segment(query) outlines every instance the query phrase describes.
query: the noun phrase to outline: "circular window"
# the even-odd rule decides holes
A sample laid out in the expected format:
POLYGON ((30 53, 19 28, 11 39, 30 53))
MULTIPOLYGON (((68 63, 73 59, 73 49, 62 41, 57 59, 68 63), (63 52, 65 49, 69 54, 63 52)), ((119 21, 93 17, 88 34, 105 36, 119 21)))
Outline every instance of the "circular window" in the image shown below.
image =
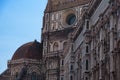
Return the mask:
POLYGON ((66 19, 66 23, 69 25, 71 25, 75 22, 76 18, 75 14, 71 14, 69 15, 68 15, 66 19))

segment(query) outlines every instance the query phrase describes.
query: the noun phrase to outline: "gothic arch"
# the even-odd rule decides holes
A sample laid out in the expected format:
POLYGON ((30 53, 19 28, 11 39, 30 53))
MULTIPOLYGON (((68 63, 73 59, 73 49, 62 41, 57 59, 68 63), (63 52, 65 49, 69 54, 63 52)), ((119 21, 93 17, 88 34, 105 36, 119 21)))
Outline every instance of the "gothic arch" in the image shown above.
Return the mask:
POLYGON ((16 75, 16 73, 19 73, 21 69, 21 66, 17 66, 11 69, 11 75, 16 75))
POLYGON ((30 74, 35 73, 39 75, 41 72, 40 73, 40 68, 36 66, 33 66, 29 68, 27 73, 30 74))

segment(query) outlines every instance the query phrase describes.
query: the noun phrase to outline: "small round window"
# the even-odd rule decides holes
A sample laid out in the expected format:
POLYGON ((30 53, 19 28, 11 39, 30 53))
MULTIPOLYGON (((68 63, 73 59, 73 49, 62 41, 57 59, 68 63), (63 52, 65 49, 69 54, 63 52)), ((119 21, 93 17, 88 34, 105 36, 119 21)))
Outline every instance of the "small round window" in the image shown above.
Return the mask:
POLYGON ((76 18, 75 14, 71 14, 69 15, 68 15, 66 19, 66 23, 69 25, 71 25, 75 22, 76 18))

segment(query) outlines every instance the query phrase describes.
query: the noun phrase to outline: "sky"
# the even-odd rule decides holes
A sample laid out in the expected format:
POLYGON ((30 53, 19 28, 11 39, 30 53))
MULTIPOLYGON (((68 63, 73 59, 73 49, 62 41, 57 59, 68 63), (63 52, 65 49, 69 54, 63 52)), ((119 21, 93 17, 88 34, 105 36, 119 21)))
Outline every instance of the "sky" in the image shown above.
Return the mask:
POLYGON ((43 21, 44 10, 47 2, 47 0, 0 0, 0 73, 2 73, 6 68, 7 70, 7 61, 11 59, 12 57, 12 56, 17 49, 18 48, 22 45, 28 42, 34 41, 36 39, 38 41, 40 41, 41 35, 41 29, 43 21))

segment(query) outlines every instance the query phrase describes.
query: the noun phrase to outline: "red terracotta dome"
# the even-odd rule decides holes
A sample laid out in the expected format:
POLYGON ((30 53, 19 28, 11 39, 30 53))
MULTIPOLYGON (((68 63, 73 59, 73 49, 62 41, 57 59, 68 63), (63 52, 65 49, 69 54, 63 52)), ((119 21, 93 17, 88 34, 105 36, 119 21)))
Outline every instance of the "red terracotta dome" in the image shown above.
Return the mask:
POLYGON ((42 44, 38 42, 35 40, 34 42, 30 42, 23 45, 21 47, 17 49, 12 58, 12 60, 15 60, 24 58, 33 59, 37 59, 38 60, 42 58, 42 44))

